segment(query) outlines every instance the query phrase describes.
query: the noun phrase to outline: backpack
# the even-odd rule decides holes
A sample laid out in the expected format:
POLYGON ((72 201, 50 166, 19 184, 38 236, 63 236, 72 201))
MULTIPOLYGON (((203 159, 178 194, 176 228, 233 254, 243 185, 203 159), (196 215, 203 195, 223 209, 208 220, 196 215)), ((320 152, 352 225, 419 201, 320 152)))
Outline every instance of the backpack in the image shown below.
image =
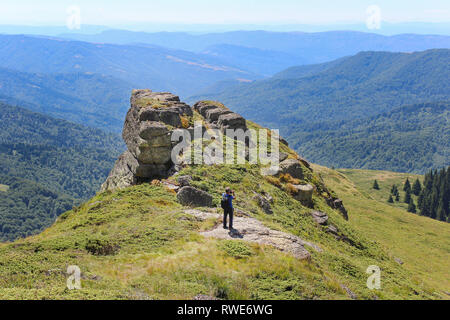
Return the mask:
POLYGON ((221 205, 222 209, 228 209, 229 207, 229 202, 228 197, 222 196, 221 205))

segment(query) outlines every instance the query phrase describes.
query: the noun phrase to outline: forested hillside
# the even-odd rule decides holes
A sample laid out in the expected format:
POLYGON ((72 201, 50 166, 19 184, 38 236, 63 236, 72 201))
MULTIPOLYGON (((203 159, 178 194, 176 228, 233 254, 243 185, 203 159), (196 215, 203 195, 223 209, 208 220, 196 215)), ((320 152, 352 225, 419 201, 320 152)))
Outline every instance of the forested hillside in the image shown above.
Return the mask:
POLYGON ((425 176, 423 188, 418 198, 418 206, 420 210, 420 214, 437 220, 450 222, 449 218, 450 214, 450 167, 428 172, 425 176))
POLYGON ((383 170, 387 168, 399 172, 418 172, 423 173, 430 168, 441 167, 450 164, 450 122, 450 102, 411 105, 398 108, 392 111, 375 116, 356 120, 315 124, 306 124, 297 130, 290 130, 289 139, 292 143, 294 148, 307 158, 324 165, 345 168, 355 167, 365 169, 383 170))
POLYGON ((71 207, 73 203, 78 203, 90 197, 96 193, 108 174, 123 146, 121 139, 118 135, 104 133, 100 130, 86 127, 32 112, 22 108, 0 104, 0 180, 0 184, 8 187, 1 193, 0 208, 0 216, 4 220, 0 221, 1 238, 11 240, 18 236, 28 235, 41 230, 52 222, 56 216, 71 207))
POLYGON ((414 107, 408 111, 399 107, 430 102, 428 109, 440 101, 450 101, 450 50, 443 49, 412 53, 365 52, 329 63, 288 69, 270 79, 248 83, 223 83, 222 87, 212 86, 210 93, 194 97, 189 100, 210 99, 222 101, 241 114, 271 127, 280 129, 297 150, 311 161, 330 166, 336 166, 422 172, 445 165, 448 160, 444 155, 449 146, 450 139, 446 117, 448 110, 445 103, 435 111, 427 111, 420 115, 414 114, 414 107), (420 143, 424 141, 431 141, 431 145, 420 143))
POLYGON ((98 74, 78 73, 53 74, 20 72, 8 69, 0 68, 0 101, 10 104, 14 103, 25 107, 30 110, 66 120, 112 131, 120 131, 127 108, 130 92, 134 86, 124 81, 108 76, 98 74))
POLYGON ((58 216, 73 207, 75 200, 67 195, 62 195, 51 191, 39 184, 32 181, 15 177, 0 175, 0 182, 8 186, 8 190, 0 191, 0 241, 12 241, 19 237, 24 237, 29 236, 41 231, 52 224, 58 216))

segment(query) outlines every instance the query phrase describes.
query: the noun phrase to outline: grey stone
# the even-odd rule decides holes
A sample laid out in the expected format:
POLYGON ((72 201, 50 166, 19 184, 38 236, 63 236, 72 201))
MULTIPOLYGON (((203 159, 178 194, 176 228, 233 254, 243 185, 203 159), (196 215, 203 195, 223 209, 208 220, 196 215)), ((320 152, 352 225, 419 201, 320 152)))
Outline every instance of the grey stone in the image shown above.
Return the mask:
POLYGON ((310 213, 313 219, 317 224, 322 225, 326 225, 328 220, 328 215, 322 212, 318 211, 314 211, 310 213))
POLYGON ((263 196, 259 194, 255 193, 255 195, 253 198, 257 203, 260 208, 267 214, 273 214, 273 213, 270 202, 268 199, 263 196))
POLYGON ((169 131, 168 129, 165 125, 160 122, 149 121, 145 121, 140 123, 139 135, 142 139, 146 140, 150 140, 156 137, 165 136, 169 135, 169 131))
POLYGON ((195 188, 190 186, 186 186, 181 188, 177 194, 177 199, 182 205, 194 207, 211 207, 213 203, 213 199, 211 195, 204 191, 195 188))
POLYGON ((294 178, 299 179, 303 179, 304 177, 303 169, 299 161, 294 159, 287 159, 280 163, 280 169, 282 173, 291 175, 294 178))
POLYGON ((137 181, 135 175, 136 169, 139 165, 136 159, 128 150, 122 154, 116 162, 114 168, 113 168, 105 182, 101 187, 102 192, 107 190, 122 189, 132 185, 136 184, 137 181))
POLYGON ((176 128, 180 128, 181 126, 181 119, 178 110, 175 110, 168 109, 164 110, 161 110, 159 116, 161 121, 168 125, 172 126, 176 128))
POLYGON ((188 175, 183 175, 185 176, 179 176, 178 175, 177 180, 181 187, 188 186, 190 186, 191 180, 192 182, 192 177, 188 175))
POLYGON ((340 284, 341 288, 345 291, 346 291, 347 294, 351 299, 356 300, 357 298, 356 294, 351 291, 348 287, 342 284, 340 284))
POLYGON ((216 108, 208 109, 206 112, 206 119, 210 122, 214 122, 218 121, 220 115, 233 113, 229 110, 217 107, 216 108))
POLYGON ((312 199, 314 188, 312 185, 308 184, 304 185, 294 185, 294 186, 297 190, 297 195, 296 193, 294 197, 304 205, 307 206, 311 206, 312 204, 312 199))
POLYGON ((241 129, 246 130, 246 121, 243 117, 238 114, 234 113, 229 113, 227 114, 223 114, 219 116, 218 121, 218 126, 223 130, 232 129, 236 130, 237 129, 241 129))
MULTIPOLYGON (((271 229, 265 226, 259 221, 248 216, 248 214, 244 214, 240 217, 235 215, 233 226, 234 224, 234 231, 225 230, 220 224, 210 231, 200 233, 206 237, 221 239, 230 239, 228 240, 239 239, 245 241, 257 243, 263 245, 268 245, 292 255, 298 259, 310 259, 311 255, 305 246, 307 246, 318 252, 322 252, 322 249, 314 243, 308 242, 294 235, 271 229)), ((221 215, 212 213, 200 212, 196 210, 188 210, 184 212, 204 220, 211 218, 220 219, 221 215)))
POLYGON ((338 230, 335 226, 331 225, 330 224, 327 228, 326 232, 330 233, 337 236, 339 235, 339 231, 338 230))
POLYGON ((208 110, 217 108, 217 105, 204 101, 200 101, 195 104, 194 104, 193 108, 204 117, 206 118, 206 114, 208 110))
POLYGON ((343 201, 340 199, 332 199, 332 203, 331 207, 340 211, 342 215, 345 219, 346 220, 348 220, 348 213, 346 209, 343 204, 343 201))
POLYGON ((166 178, 174 173, 175 168, 171 158, 173 144, 171 140, 171 133, 181 127, 181 115, 192 115, 192 110, 188 105, 180 101, 179 97, 167 92, 153 92, 147 89, 134 90, 130 99, 131 106, 127 113, 122 134, 123 139, 129 149, 120 157, 107 180, 101 190, 111 190, 155 179, 166 178))
POLYGON ((196 295, 193 299, 193 300, 200 301, 204 301, 219 300, 218 298, 207 295, 201 294, 196 295))

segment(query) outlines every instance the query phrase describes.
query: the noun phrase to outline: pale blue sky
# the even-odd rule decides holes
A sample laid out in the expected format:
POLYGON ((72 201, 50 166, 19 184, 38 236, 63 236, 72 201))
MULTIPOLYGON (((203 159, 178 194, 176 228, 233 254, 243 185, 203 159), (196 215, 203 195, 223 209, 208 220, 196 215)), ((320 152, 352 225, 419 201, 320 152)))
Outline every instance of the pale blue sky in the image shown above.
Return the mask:
POLYGON ((450 22, 450 0, 341 0, 337 1, 323 0, 197 0, 77 0, 0 0, 0 24, 53 24, 65 25, 67 18, 67 7, 74 5, 78 6, 81 10, 82 23, 113 26, 131 23, 143 23, 220 24, 226 23, 233 24, 320 24, 365 22, 367 17, 366 9, 371 5, 377 5, 381 10, 381 17, 383 21, 394 22, 419 21, 424 22, 450 22))

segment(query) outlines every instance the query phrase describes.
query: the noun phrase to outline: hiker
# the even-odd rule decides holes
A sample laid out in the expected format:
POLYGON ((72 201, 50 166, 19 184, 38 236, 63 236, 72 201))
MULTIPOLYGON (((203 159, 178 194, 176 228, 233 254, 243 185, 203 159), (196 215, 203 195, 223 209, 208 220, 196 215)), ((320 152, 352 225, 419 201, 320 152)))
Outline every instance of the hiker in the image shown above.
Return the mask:
POLYGON ((229 229, 232 230, 233 228, 233 214, 234 212, 233 203, 232 203, 235 198, 235 193, 228 186, 225 190, 225 193, 223 193, 222 198, 221 205, 224 210, 223 224, 223 228, 227 230, 227 219, 228 215, 230 220, 229 225, 229 229))

